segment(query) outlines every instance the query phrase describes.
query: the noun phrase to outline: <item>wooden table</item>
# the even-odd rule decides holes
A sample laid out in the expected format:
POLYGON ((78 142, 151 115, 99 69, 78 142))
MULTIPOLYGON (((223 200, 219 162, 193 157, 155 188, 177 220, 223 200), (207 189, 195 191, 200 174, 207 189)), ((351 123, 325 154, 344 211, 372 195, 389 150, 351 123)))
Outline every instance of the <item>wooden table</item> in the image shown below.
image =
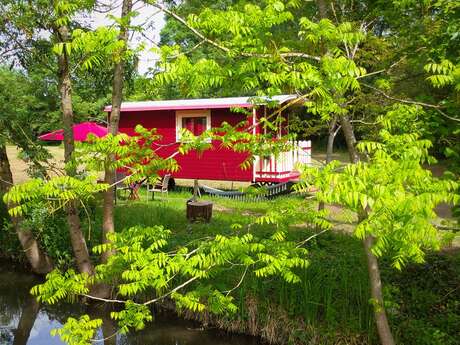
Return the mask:
POLYGON ((142 185, 147 179, 148 178, 145 178, 140 181, 133 182, 129 184, 129 191, 130 193, 128 197, 128 200, 140 200, 139 191, 139 190, 142 185))

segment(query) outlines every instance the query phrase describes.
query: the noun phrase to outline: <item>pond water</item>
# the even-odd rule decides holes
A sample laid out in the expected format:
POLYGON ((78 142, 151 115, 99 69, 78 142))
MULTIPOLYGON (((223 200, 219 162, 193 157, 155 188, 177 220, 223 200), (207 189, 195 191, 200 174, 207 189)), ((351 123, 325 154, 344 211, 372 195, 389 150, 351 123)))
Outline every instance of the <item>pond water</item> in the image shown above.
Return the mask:
POLYGON ((155 321, 151 323, 142 331, 126 335, 117 335, 103 341, 104 338, 114 334, 115 326, 102 306, 93 306, 89 307, 81 304, 50 306, 39 305, 30 295, 29 291, 32 286, 40 282, 35 276, 12 267, 10 263, 0 262, 0 345, 59 345, 64 344, 59 338, 50 336, 50 330, 61 326, 69 316, 77 317, 85 312, 94 318, 103 318, 104 326, 99 330, 96 339, 102 339, 93 343, 97 344, 110 345, 254 345, 259 344, 259 339, 238 335, 232 335, 216 330, 202 330, 199 324, 179 319, 172 315, 159 314, 155 316, 155 321))

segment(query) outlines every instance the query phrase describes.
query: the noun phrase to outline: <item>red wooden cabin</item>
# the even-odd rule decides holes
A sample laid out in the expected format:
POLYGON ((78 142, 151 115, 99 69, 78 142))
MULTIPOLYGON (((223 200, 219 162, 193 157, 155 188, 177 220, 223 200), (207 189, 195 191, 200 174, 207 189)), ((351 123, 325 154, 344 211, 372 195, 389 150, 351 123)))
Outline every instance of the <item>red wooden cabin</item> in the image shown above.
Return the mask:
MULTIPOLYGON (((233 97, 227 98, 176 100, 159 101, 122 102, 119 131, 133 136, 135 126, 139 124, 148 129, 156 128, 162 139, 160 143, 162 147, 157 151, 160 156, 165 157, 171 156, 177 150, 180 133, 182 128, 186 128, 196 135, 200 134, 205 130, 215 127, 220 127, 224 121, 234 126, 242 121, 248 121, 248 126, 256 124, 252 130, 254 134, 263 131, 257 120, 265 110, 263 105, 255 107, 248 97, 233 97), (251 110, 252 118, 248 118, 244 113, 231 111, 237 107, 251 110)), ((200 156, 193 152, 183 155, 175 155, 181 170, 172 174, 174 178, 258 182, 284 182, 297 179, 299 174, 295 169, 296 162, 310 163, 311 148, 310 141, 295 142, 294 149, 276 156, 264 157, 256 157, 251 169, 242 170, 240 165, 248 155, 244 153, 237 153, 231 150, 220 148, 218 143, 213 143, 213 149, 206 151, 200 156)), ((297 98, 293 95, 272 96, 271 101, 275 101, 280 105, 297 98)), ((289 121, 288 111, 284 111, 282 115, 289 121)), ((286 128, 280 128, 278 135, 284 132, 286 128)), ((104 108, 110 114, 111 106, 104 108)))

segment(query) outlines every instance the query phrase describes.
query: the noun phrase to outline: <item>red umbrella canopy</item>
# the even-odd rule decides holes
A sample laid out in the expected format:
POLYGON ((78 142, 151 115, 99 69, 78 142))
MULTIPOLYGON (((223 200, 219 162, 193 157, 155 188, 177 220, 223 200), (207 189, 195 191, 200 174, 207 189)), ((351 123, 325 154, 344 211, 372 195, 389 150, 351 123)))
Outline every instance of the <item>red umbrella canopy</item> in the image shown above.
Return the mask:
MULTIPOLYGON (((108 131, 106 127, 101 126, 96 123, 92 122, 84 122, 79 124, 75 124, 73 127, 74 141, 86 141, 88 134, 92 133, 98 137, 102 137, 107 135, 108 131)), ((46 141, 63 141, 63 128, 58 130, 54 131, 39 136, 39 139, 46 141)))

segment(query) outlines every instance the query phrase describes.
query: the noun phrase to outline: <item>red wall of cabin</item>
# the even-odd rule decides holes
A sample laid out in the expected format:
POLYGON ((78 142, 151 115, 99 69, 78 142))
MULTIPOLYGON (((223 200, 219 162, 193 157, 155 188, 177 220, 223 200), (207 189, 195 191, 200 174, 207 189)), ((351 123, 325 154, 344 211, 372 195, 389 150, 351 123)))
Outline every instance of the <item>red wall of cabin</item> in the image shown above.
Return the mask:
MULTIPOLYGON (((175 178, 220 180, 239 181, 251 181, 253 172, 251 168, 244 170, 240 169, 240 165, 246 158, 248 154, 242 153, 237 153, 227 149, 223 149, 219 147, 219 142, 213 142, 213 148, 206 151, 200 156, 193 151, 186 155, 177 154, 175 157, 180 167, 179 171, 172 173, 175 178)), ((162 136, 161 145, 176 143, 176 119, 174 110, 163 110, 161 111, 122 112, 120 118, 119 131, 130 135, 134 135, 134 129, 137 123, 148 129, 157 128, 158 133, 162 136)), ((225 121, 232 125, 235 125, 240 122, 246 120, 246 115, 232 112, 228 109, 213 109, 211 112, 211 127, 218 127, 225 121)), ((177 151, 178 144, 176 144, 162 148, 157 151, 160 156, 167 157, 173 154, 177 151)))

